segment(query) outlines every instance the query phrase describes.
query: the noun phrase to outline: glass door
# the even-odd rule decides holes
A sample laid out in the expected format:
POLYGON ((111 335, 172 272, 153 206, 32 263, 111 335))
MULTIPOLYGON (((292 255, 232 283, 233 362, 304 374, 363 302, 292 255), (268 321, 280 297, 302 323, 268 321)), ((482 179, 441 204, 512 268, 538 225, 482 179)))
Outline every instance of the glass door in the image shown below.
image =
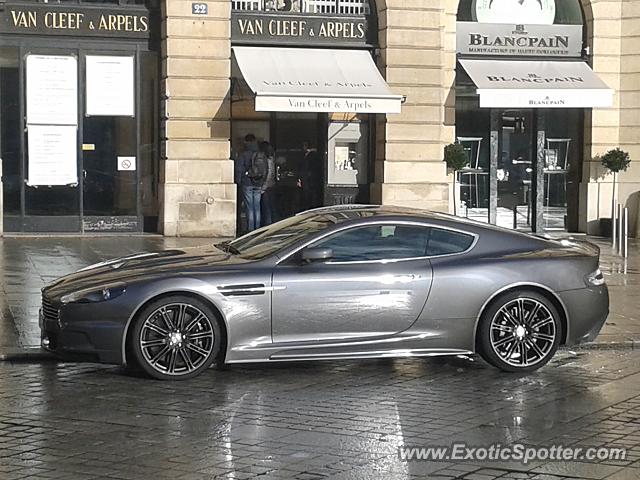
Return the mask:
POLYGON ((509 110, 502 112, 499 144, 500 148, 496 175, 497 179, 497 201, 496 222, 497 226, 527 231, 531 231, 535 212, 533 203, 536 198, 533 191, 534 170, 536 165, 536 152, 535 129, 533 125, 533 110, 509 110))
POLYGON ((84 97, 82 123, 83 231, 140 231, 138 200, 139 156, 137 147, 139 143, 138 110, 136 90, 136 54, 129 52, 83 52, 84 97))
POLYGON ((21 188, 22 218, 20 231, 75 232, 80 231, 80 184, 78 168, 78 109, 79 87, 78 72, 79 64, 77 51, 70 49, 23 48, 21 50, 21 78, 20 85, 23 90, 21 97, 25 100, 20 105, 22 125, 21 164, 20 184, 21 188))

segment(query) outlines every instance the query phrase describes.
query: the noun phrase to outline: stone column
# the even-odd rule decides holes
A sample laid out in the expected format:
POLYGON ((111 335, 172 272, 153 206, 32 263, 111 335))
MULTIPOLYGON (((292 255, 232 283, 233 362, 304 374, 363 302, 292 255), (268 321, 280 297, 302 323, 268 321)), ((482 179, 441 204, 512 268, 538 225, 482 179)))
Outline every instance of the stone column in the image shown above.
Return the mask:
POLYGON ((375 182, 372 188, 372 200, 387 204, 417 207, 449 212, 449 180, 443 158, 443 146, 453 140, 453 122, 444 114, 450 106, 447 100, 451 92, 455 63, 454 44, 446 33, 454 31, 451 22, 455 22, 455 15, 452 20, 445 14, 444 3, 454 3, 447 0, 427 2, 420 0, 378 0, 381 56, 378 63, 384 76, 394 92, 407 96, 400 115, 389 115, 378 119, 375 182))
POLYGON ((163 9, 162 38, 162 71, 163 119, 162 126, 163 140, 160 197, 161 206, 160 223, 161 232, 168 236, 233 236, 235 232, 236 204, 236 188, 233 182, 233 163, 230 159, 230 105, 229 101, 230 81, 230 2, 226 0, 208 0, 208 15, 191 15, 192 2, 184 0, 167 0, 162 3, 163 9))

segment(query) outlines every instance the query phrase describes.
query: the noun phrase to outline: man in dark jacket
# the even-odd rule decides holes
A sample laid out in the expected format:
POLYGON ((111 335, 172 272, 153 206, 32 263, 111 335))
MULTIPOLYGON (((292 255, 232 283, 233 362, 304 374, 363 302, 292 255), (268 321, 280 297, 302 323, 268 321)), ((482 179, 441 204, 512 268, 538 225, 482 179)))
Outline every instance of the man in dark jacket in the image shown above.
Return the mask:
POLYGON ((322 203, 321 196, 322 192, 323 172, 322 164, 316 150, 312 148, 308 142, 303 142, 303 149, 304 156, 300 165, 297 185, 302 191, 303 210, 319 207, 322 203))
POLYGON ((240 186, 244 208, 247 220, 247 225, 248 231, 255 230, 261 226, 261 206, 262 186, 254 184, 249 174, 254 156, 258 151, 258 144, 255 135, 249 134, 245 136, 245 147, 243 151, 237 158, 234 167, 234 179, 236 184, 240 186))

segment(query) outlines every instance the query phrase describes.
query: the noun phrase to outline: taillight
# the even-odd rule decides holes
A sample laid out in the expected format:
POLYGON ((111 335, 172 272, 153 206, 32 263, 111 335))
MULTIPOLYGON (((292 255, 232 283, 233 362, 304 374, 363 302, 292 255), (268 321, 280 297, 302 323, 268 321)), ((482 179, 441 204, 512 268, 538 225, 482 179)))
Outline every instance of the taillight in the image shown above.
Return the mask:
POLYGON ((586 276, 585 277, 585 283, 589 286, 601 286, 605 284, 605 279, 603 274, 600 269, 597 269, 597 270, 586 276))

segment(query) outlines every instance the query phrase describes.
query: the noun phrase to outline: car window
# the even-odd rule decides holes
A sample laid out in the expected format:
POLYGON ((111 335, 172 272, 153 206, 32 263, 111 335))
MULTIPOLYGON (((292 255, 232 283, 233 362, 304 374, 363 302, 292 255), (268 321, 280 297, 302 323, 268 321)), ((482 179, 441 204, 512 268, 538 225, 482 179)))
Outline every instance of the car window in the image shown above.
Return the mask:
POLYGON ((402 225, 373 225, 362 227, 356 227, 339 232, 325 239, 319 241, 311 246, 316 247, 331 248, 333 252, 333 261, 363 261, 392 260, 425 256, 429 234, 429 227, 402 225))
POLYGON ((432 228, 430 233, 427 250, 427 256, 434 256, 458 253, 465 251, 471 246, 475 238, 471 235, 453 231, 436 228, 432 228))
POLYGON ((292 217, 252 232, 229 243, 235 253, 244 258, 252 260, 259 260, 265 258, 310 236, 338 223, 338 219, 330 215, 305 214, 300 216, 292 217))

